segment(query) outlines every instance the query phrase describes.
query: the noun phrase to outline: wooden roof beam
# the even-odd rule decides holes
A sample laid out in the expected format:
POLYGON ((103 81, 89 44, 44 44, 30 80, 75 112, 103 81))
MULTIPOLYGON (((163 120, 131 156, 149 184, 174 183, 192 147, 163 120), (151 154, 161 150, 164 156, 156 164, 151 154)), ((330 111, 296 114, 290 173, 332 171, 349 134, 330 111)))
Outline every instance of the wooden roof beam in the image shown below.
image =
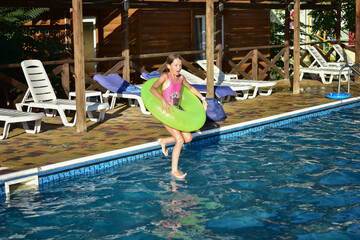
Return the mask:
POLYGON ((337 5, 333 4, 329 5, 319 4, 306 3, 301 5, 301 9, 307 9, 322 10, 326 10, 337 9, 337 5))
MULTIPOLYGON (((130 0, 130 8, 151 9, 157 8, 162 9, 205 9, 206 6, 206 2, 190 2, 185 0, 171 1, 142 1, 130 0)), ((72 0, 0 0, 0 6, 30 7, 45 7, 66 9, 72 7, 72 0)), ((260 0, 249 0, 248 3, 232 1, 223 1, 225 9, 233 8, 242 9, 285 9, 291 1, 274 1, 272 2, 260 0)), ((98 1, 92 0, 84 0, 83 5, 83 9, 98 9, 121 8, 123 4, 123 1, 107 0, 102 0, 98 1)), ((311 0, 303 0, 301 2, 307 4, 302 4, 302 9, 333 9, 336 5, 332 0, 327 2, 333 2, 331 5, 321 4, 316 4, 325 1, 311 0)))

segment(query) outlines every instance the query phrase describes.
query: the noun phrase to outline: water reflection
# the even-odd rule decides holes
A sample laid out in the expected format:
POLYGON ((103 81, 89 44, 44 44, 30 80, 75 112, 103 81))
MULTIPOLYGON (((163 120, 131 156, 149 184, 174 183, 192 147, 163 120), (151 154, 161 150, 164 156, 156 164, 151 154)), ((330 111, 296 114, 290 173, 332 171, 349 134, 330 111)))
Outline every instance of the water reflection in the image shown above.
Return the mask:
POLYGON ((199 198, 197 194, 191 194, 186 190, 187 186, 187 180, 176 180, 172 179, 167 187, 171 193, 159 201, 161 206, 161 211, 164 217, 164 218, 157 223, 157 227, 154 232, 158 236, 170 239, 174 238, 189 239, 193 239, 194 236, 204 236, 206 230, 204 223, 206 221, 205 214, 203 211, 202 201, 203 199, 199 198))

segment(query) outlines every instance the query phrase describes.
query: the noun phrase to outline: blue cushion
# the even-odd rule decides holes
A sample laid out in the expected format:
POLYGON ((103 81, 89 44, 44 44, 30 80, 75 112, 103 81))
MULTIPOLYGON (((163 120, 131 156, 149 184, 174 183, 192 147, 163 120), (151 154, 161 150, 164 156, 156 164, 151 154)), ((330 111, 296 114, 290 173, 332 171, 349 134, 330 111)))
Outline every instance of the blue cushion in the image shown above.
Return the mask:
POLYGON ((212 122, 224 121, 227 117, 223 108, 221 104, 214 98, 206 98, 206 100, 208 104, 206 112, 206 115, 207 121, 214 121, 212 122))
POLYGON ((151 71, 153 72, 147 73, 144 72, 140 75, 142 75, 144 79, 148 80, 153 78, 160 77, 162 74, 160 72, 156 71, 151 71))
MULTIPOLYGON (((215 94, 217 97, 222 98, 229 95, 232 96, 237 96, 236 92, 235 92, 230 88, 232 87, 226 86, 215 86, 214 88, 215 94)), ((193 84, 192 86, 193 86, 199 91, 206 91, 207 87, 206 85, 193 84)))
POLYGON ((96 75, 92 78, 95 80, 101 85, 105 88, 115 93, 130 94, 135 94, 140 96, 141 94, 141 89, 124 80, 122 77, 115 73, 114 74, 110 74, 106 76, 99 74, 96 75))

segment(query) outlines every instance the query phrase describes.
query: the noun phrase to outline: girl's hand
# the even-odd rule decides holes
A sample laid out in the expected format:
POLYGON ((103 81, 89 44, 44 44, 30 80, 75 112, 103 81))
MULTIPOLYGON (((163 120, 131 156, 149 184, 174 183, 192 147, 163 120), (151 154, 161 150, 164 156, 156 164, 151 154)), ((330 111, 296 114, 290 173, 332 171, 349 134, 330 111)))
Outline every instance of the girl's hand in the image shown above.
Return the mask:
POLYGON ((202 102, 205 112, 207 109, 208 104, 205 97, 202 98, 202 102))
POLYGON ((174 110, 173 109, 171 105, 170 105, 168 101, 164 100, 162 102, 162 111, 166 110, 164 111, 167 113, 171 113, 169 112, 174 110))

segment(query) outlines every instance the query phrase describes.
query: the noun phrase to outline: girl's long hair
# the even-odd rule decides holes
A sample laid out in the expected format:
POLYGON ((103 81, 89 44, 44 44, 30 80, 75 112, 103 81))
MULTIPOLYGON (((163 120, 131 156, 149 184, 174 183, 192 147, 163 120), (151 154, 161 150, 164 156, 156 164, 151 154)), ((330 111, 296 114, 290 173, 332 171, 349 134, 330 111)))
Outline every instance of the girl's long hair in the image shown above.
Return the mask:
MULTIPOLYGON (((171 65, 175 59, 179 59, 182 60, 182 56, 181 58, 180 54, 170 54, 167 58, 166 63, 170 65, 171 65)), ((169 71, 169 69, 166 70, 169 71)))

